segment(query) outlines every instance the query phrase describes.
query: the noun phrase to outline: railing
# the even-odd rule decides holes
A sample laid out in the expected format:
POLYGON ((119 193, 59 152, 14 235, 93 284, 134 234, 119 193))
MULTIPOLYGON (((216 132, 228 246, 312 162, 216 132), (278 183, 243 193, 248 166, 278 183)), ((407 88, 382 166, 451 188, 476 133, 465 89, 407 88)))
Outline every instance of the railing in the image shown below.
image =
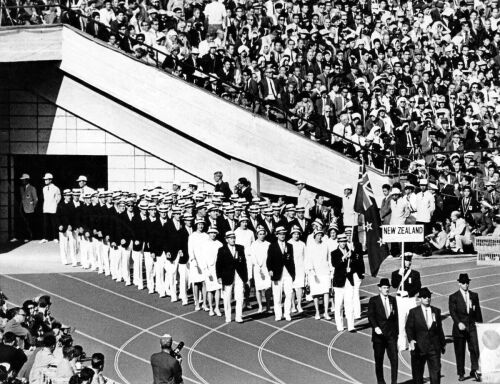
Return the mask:
MULTIPOLYGON (((315 132, 325 132, 325 128, 320 126, 317 119, 323 117, 317 114, 315 119, 308 118, 280 106, 278 100, 271 102, 249 93, 237 85, 223 81, 214 74, 205 72, 200 68, 183 62, 179 64, 187 75, 186 78, 178 76, 178 78, 195 85, 206 91, 207 82, 216 83, 216 90, 209 93, 220 96, 230 90, 240 95, 238 102, 225 98, 223 100, 235 104, 249 112, 259 115, 281 125, 290 130, 309 136, 313 140, 358 161, 362 158, 368 163, 392 178, 399 178, 407 172, 402 172, 402 165, 427 155, 442 153, 453 153, 448 151, 434 151, 423 154, 418 151, 408 156, 394 154, 393 150, 381 149, 368 149, 332 131, 326 131, 328 136, 327 140, 315 137, 315 132), (343 143, 343 152, 337 151, 338 145, 331 143, 332 138, 336 141, 343 143), (250 103, 249 108, 242 106, 240 102, 244 96, 250 103), (304 126, 308 129, 298 129, 304 126)), ((68 24, 85 32, 85 26, 89 23, 96 24, 107 31, 107 34, 129 39, 134 43, 138 43, 138 41, 118 31, 114 31, 108 26, 61 4, 50 4, 46 5, 0 6, 0 26, 26 23, 26 16, 36 14, 35 18, 42 24, 47 23, 44 17, 60 10, 58 17, 52 20, 55 23, 61 23, 68 24)), ((160 59, 171 55, 150 45, 139 43, 147 49, 148 55, 158 69, 163 69, 164 60, 160 59)), ((137 58, 120 48, 120 52, 124 53, 137 60, 137 58)))

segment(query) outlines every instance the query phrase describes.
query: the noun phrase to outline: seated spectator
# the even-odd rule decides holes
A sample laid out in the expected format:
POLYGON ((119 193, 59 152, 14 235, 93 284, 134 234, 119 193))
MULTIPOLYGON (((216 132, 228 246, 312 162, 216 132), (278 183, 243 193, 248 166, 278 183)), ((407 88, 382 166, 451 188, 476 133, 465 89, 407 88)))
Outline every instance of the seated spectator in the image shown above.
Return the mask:
POLYGON ((451 220, 450 230, 448 234, 449 247, 453 252, 458 253, 464 253, 464 246, 468 246, 472 244, 471 233, 468 225, 461 215, 459 211, 453 211, 450 216, 451 220))
POLYGON ((15 378, 23 365, 27 360, 26 354, 22 351, 24 350, 18 348, 17 343, 17 337, 14 333, 10 332, 6 332, 3 337, 3 343, 0 344, 0 363, 8 363, 10 366, 9 374, 15 378))
POLYGON ((436 223, 432 225, 432 233, 426 236, 425 249, 423 253, 424 256, 432 254, 439 254, 446 250, 446 246, 448 237, 447 233, 443 229, 442 223, 436 223))
POLYGON ((29 329, 24 325, 24 321, 26 316, 26 312, 20 307, 16 307, 9 310, 11 317, 9 321, 5 325, 4 329, 4 333, 11 332, 22 340, 27 340, 31 346, 33 343, 33 339, 29 329))
POLYGON ((43 346, 36 354, 34 358, 33 365, 29 374, 29 384, 39 384, 43 383, 42 379, 44 370, 56 366, 57 360, 53 353, 56 347, 56 339, 54 335, 49 334, 44 337, 43 342, 43 346))

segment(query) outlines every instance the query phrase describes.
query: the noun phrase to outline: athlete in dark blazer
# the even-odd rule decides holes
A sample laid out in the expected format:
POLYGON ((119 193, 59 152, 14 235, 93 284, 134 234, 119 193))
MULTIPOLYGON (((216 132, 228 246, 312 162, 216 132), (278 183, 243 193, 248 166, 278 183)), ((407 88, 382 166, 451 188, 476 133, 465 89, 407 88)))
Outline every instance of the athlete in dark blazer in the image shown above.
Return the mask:
POLYGON ((292 279, 295 279, 295 268, 293 256, 293 247, 289 244, 283 239, 283 246, 286 251, 282 252, 279 242, 281 241, 278 239, 270 244, 268 250, 268 254, 266 262, 267 269, 268 269, 271 275, 271 280, 276 281, 280 280, 283 272, 283 268, 286 268, 292 279))
POLYGON ((458 280, 460 287, 458 291, 450 295, 449 300, 449 311, 453 322, 452 337, 453 335, 455 353, 457 366, 457 373, 459 377, 459 381, 465 380, 465 347, 467 342, 469 348, 471 363, 471 377, 475 377, 476 381, 480 381, 480 377, 478 373, 479 365, 478 366, 479 353, 479 349, 476 323, 482 323, 483 321, 481 309, 478 294, 468 289, 470 281, 469 275, 465 273, 460 275, 458 280), (467 306, 466 299, 468 302, 469 309, 467 306))
POLYGON ((375 369, 377 380, 377 384, 385 384, 383 363, 384 359, 384 354, 386 351, 391 365, 391 384, 397 384, 398 368, 398 358, 397 341, 399 333, 398 318, 398 311, 396 298, 389 295, 390 284, 389 279, 383 278, 378 285, 380 294, 370 298, 368 305, 368 319, 372 328, 372 341, 374 353, 375 365, 375 369))
POLYGON ((409 312, 405 328, 409 344, 410 344, 412 373, 413 381, 416 384, 423 384, 423 376, 425 365, 427 362, 431 384, 439 384, 441 376, 441 354, 444 353, 446 342, 442 326, 441 311, 437 308, 430 305, 431 299, 431 292, 426 288, 422 288, 419 292, 419 296, 421 300, 421 305, 411 309, 409 312), (426 315, 430 324, 430 327, 426 320, 426 315), (424 316, 424 310, 428 312, 424 316))
POLYGON ((218 251, 216 263, 216 274, 218 279, 221 279, 222 285, 229 285, 233 284, 236 272, 244 283, 248 281, 248 274, 246 260, 243 246, 237 244, 235 245, 237 254, 237 258, 234 257, 226 243, 218 251))

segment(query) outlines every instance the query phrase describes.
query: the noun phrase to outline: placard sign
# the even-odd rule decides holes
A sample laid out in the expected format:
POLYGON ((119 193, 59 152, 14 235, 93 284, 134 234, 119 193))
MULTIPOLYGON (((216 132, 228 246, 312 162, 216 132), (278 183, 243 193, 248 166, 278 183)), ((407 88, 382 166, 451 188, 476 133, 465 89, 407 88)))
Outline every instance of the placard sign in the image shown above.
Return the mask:
POLYGON ((424 242, 424 225, 382 225, 382 239, 384 243, 401 242, 424 242))

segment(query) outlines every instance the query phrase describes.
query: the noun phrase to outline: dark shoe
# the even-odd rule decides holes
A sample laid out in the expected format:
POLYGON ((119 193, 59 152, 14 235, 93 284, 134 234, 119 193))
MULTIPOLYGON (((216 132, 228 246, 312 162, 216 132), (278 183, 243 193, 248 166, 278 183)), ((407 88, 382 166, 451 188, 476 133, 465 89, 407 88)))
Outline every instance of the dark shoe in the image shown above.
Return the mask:
POLYGON ((475 379, 476 382, 481 382, 481 375, 476 371, 471 371, 470 376, 475 379))
POLYGON ((465 379, 464 375, 459 375, 458 380, 460 382, 464 381, 465 379))

